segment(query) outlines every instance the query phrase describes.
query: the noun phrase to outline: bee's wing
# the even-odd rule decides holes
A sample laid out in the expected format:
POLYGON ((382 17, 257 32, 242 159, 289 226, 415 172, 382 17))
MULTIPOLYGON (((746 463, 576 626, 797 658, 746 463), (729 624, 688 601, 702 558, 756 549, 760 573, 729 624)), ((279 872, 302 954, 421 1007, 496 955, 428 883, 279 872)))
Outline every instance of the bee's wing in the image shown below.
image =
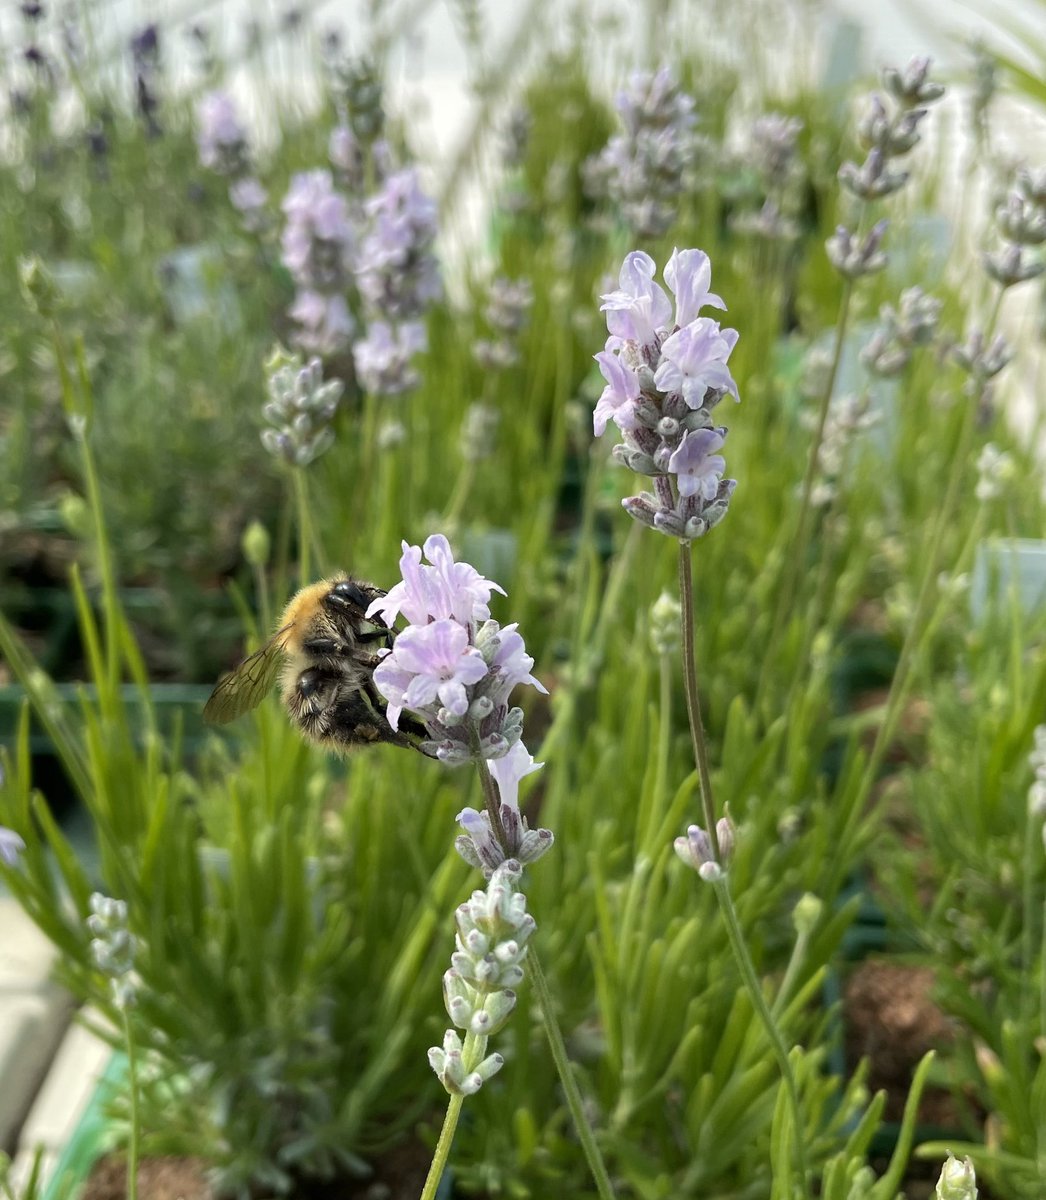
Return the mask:
POLYGON ((209 723, 220 725, 229 723, 257 706, 270 691, 275 680, 291 625, 287 625, 278 631, 264 646, 244 660, 217 683, 203 710, 204 719, 209 723))

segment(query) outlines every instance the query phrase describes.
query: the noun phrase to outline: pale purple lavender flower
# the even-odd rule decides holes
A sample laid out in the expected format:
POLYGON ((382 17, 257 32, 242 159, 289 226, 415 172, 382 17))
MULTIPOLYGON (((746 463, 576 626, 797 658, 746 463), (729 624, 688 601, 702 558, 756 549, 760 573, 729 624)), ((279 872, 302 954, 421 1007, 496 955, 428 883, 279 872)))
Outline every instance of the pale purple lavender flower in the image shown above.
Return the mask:
POLYGON ((903 290, 897 309, 890 305, 883 305, 880 310, 880 326, 860 352, 860 359, 872 374, 882 377, 891 377, 900 373, 909 363, 915 348, 930 343, 937 327, 942 302, 925 293, 918 286, 903 290))
POLYGON ((624 342, 632 342, 642 349, 656 343, 658 332, 666 327, 672 311, 672 305, 664 291, 653 279, 657 267, 653 259, 643 251, 633 251, 626 256, 619 274, 619 289, 602 296, 601 311, 607 312, 607 327, 613 341, 608 340, 607 349, 615 349, 624 342))
POLYGON ((424 326, 420 322, 410 321, 395 326, 381 320, 372 320, 368 326, 367 335, 353 346, 353 355, 357 373, 363 387, 374 394, 392 396, 409 390, 418 383, 418 372, 411 366, 412 357, 426 348, 427 338, 424 326))
POLYGON ((614 102, 625 130, 611 139, 600 155, 585 165, 586 191, 593 197, 609 196, 619 209, 624 220, 639 237, 657 237, 666 232, 676 217, 679 201, 687 188, 700 143, 695 132, 696 120, 694 99, 681 90, 670 69, 665 65, 653 74, 638 72, 632 75, 626 89, 618 93, 614 102))
POLYGON ((603 297, 609 333, 605 349, 595 356, 607 384, 592 416, 595 433, 601 435, 611 419, 624 434, 624 442, 614 448, 614 457, 631 470, 654 478, 655 492, 626 498, 622 506, 637 520, 668 535, 689 540, 703 535, 725 515, 736 481, 721 479, 726 461, 715 452, 721 448, 727 429, 713 426, 711 412, 727 393, 740 398, 727 363, 739 335, 698 313, 705 306, 725 307, 721 298, 710 291, 710 266, 707 256, 698 250, 675 251, 665 268, 665 279, 675 296, 675 323, 671 326, 673 303, 654 279, 655 265, 650 256, 637 250, 625 256, 617 290, 603 297))
POLYGON ((445 538, 436 534, 425 541, 424 552, 430 563, 423 566, 421 548, 404 543, 401 561, 402 582, 369 606, 367 617, 381 616, 387 626, 402 612, 410 622, 373 672, 375 685, 389 703, 388 718, 394 729, 404 708, 408 708, 426 724, 431 740, 421 748, 450 764, 503 757, 522 736, 522 711, 508 706, 509 693, 521 682, 546 691, 531 672, 533 663, 514 624, 503 627, 489 619, 488 598, 497 587, 468 564, 456 562, 445 538))
POLYGON ((389 175, 380 192, 365 203, 369 228, 361 244, 357 273, 360 292, 374 311, 382 316, 403 319, 420 317, 431 303, 442 295, 442 287, 438 264, 432 251, 437 230, 435 202, 420 188, 416 168, 407 168, 389 175))
POLYGON ((725 458, 716 453, 723 445, 724 438, 718 430, 705 428, 686 432, 679 445, 669 458, 667 470, 676 476, 680 495, 686 497, 697 495, 708 502, 714 500, 717 494, 720 480, 726 468, 725 458))
POLYGON ((23 838, 13 830, 0 826, 0 860, 9 866, 13 866, 17 860, 19 854, 26 849, 26 844, 23 838))
POLYGON ((299 326, 294 340, 307 352, 326 357, 342 351, 349 343, 356 325, 344 296, 339 293, 329 294, 308 290, 300 290, 287 313, 299 326))
POLYGON ((325 170, 315 170, 294 175, 282 205, 287 221, 282 238, 283 262, 299 287, 308 289, 330 291, 337 288, 345 291, 354 256, 356 241, 345 198, 334 189, 331 173, 325 170))
POLYGON ((680 391, 689 409, 698 409, 705 405, 707 392, 730 393, 739 401, 738 390, 727 365, 727 360, 738 339, 737 330, 721 331, 718 323, 708 318, 697 318, 666 339, 661 348, 661 360, 654 377, 655 385, 664 392, 680 391))
POLYGON ((803 121, 796 117, 788 117, 776 111, 759 116, 753 123, 750 132, 752 157, 755 165, 770 188, 783 188, 789 181, 796 155, 798 137, 804 126, 803 121))
POLYGON ((466 714, 469 703, 465 685, 475 684, 487 674, 488 667, 478 649, 470 645, 468 629, 449 618, 422 625, 410 626, 398 635, 392 650, 376 669, 375 680, 380 690, 389 702, 387 714, 393 729, 398 728, 399 715, 405 707, 418 712, 432 707, 436 701, 454 717, 461 718, 466 714))
POLYGON ((229 188, 229 197, 231 205, 242 214, 244 228, 252 232, 259 232, 267 226, 269 219, 267 211, 268 193, 259 180, 252 176, 247 175, 233 181, 229 188))
POLYGON ((399 563, 402 580, 370 606, 366 615, 370 618, 378 614, 389 628, 400 614, 412 625, 423 625, 431 621, 452 618, 461 624, 472 627, 490 618, 489 600, 492 592, 505 593, 499 585, 483 577, 469 564, 456 562, 448 540, 441 534, 429 536, 421 547, 401 543, 402 553, 399 563), (422 565, 423 555, 429 562, 422 565))
POLYGON ((680 328, 694 321, 703 307, 713 307, 723 310, 727 307, 719 295, 710 292, 711 266, 707 253, 696 249, 678 250, 674 249, 664 269, 664 278, 676 299, 675 325, 680 328))
POLYGON ((215 90, 203 95, 196 107, 196 138, 201 165, 222 174, 238 175, 246 168, 248 157, 247 133, 231 96, 223 90, 215 90))
POLYGON ((545 829, 531 829, 519 810, 518 791, 520 781, 544 765, 535 761, 521 741, 517 742, 504 757, 492 760, 487 764, 497 786, 500 798, 499 813, 505 836, 504 847, 492 827, 489 814, 467 807, 456 816, 464 831, 454 842, 458 852, 470 865, 482 871, 487 878, 508 859, 515 859, 525 865, 534 862, 550 849, 554 841, 552 831, 545 829))
POLYGON ((339 174, 341 182, 352 191, 358 190, 362 185, 365 173, 365 162, 363 148, 351 127, 346 124, 340 124, 332 130, 328 142, 328 157, 332 165, 339 174))
POLYGON ((1005 289, 1038 276, 1046 269, 1042 259, 1026 257, 1028 249, 1041 247, 1046 240, 1046 200, 1043 195, 1044 188, 1043 173, 1034 174, 1026 170, 1018 173, 1016 187, 996 209, 995 216, 996 227, 1002 243, 1001 248, 983 255, 984 268, 1005 289))
POLYGON ((607 383, 596 405, 593 418, 594 433, 600 437, 605 431, 608 420, 612 420, 623 431, 636 428, 639 422, 635 407, 640 395, 640 385, 636 373, 624 364, 617 355, 608 351, 601 351, 594 356, 607 383))

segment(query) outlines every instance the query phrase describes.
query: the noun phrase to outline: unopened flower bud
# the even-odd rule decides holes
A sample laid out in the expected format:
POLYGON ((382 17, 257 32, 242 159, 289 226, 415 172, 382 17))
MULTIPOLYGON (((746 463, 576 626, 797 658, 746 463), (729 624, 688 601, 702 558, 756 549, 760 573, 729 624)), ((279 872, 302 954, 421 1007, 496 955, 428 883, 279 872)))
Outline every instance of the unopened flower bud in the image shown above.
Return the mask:
POLYGON ((259 520, 253 520, 247 527, 241 538, 241 548, 247 563, 253 567, 262 568, 268 563, 271 549, 271 538, 265 526, 259 520))
POLYGON ((973 1163, 969 1157, 959 1161, 949 1152, 948 1158, 942 1169, 941 1174, 936 1186, 936 1194, 939 1200, 977 1200, 978 1191, 973 1163))
POLYGON ((650 609, 650 637, 655 652, 660 655, 668 655, 678 652, 681 642, 681 623, 682 611, 679 599, 667 591, 663 591, 650 609))
POLYGON ((804 893, 793 909, 793 923, 798 934, 802 936, 809 936, 820 920, 824 906, 820 898, 811 893, 804 893))

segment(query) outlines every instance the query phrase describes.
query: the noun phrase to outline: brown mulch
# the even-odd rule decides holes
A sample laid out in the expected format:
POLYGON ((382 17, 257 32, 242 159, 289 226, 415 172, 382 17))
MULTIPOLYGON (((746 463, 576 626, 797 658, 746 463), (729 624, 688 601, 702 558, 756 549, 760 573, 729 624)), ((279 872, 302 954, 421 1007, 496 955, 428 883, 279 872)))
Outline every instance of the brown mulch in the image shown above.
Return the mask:
MULTIPOLYGON (((304 1183, 290 1196, 290 1200, 416 1200, 422 1191, 431 1159, 431 1151, 419 1142, 412 1142, 398 1148, 374 1165, 374 1174, 365 1180, 343 1178, 335 1181, 304 1183)), ((217 1200, 206 1178, 206 1161, 198 1158, 169 1156, 143 1159, 138 1165, 138 1200, 217 1200)), ((79 1200, 126 1200, 127 1188, 126 1158, 111 1156, 102 1159, 96 1164, 79 1200)))
MULTIPOLYGON (((854 1065, 864 1056, 870 1059, 869 1087, 873 1091, 886 1090, 885 1120, 900 1121, 915 1068, 927 1050, 947 1048, 955 1039, 956 1027, 932 1000, 934 977, 932 969, 870 959, 858 965, 845 983, 843 1005, 847 1060, 854 1065)), ((927 1085, 919 1109, 919 1123, 959 1130, 961 1123, 949 1091, 927 1085)))

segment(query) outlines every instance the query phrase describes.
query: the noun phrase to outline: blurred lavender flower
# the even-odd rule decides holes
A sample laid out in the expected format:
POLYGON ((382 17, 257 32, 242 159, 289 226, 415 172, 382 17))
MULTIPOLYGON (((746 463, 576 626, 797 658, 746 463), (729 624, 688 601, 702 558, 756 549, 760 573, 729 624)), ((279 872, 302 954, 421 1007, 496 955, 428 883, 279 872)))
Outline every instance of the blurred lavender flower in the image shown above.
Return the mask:
POLYGON ((1046 271, 1046 264, 1038 257, 1027 258, 1027 249, 1041 247, 1046 240, 1046 170, 1032 171, 1025 168, 1017 172, 1014 186, 1005 199, 996 209, 995 218, 996 228, 1001 244, 999 248, 983 255, 986 272, 1005 289, 1034 278, 1046 271))
POLYGON ((1016 470, 1012 456, 1001 450, 992 443, 987 443, 983 448, 977 460, 978 479, 975 489, 975 498, 984 504, 997 499, 1005 493, 1008 484, 1015 478, 1016 470))
POLYGON ((721 479, 726 464, 720 453, 727 430, 713 425, 711 412, 727 394, 740 398, 727 364, 739 334, 698 313, 704 306, 725 307, 720 297, 710 292, 710 263, 703 251, 675 249, 664 271, 664 279, 675 296, 674 320, 672 303, 653 277, 657 266, 647 254, 638 250, 627 255, 621 268, 619 289, 603 296, 609 334, 604 351, 594 356, 607 383, 593 413, 593 428, 598 437, 612 420, 624 434, 624 442, 614 448, 614 457, 631 470, 654 478, 655 492, 627 498, 622 505, 637 520, 668 535, 688 540, 700 537, 725 516, 736 481, 721 479))
POLYGON ((900 373, 909 364, 915 347, 929 344, 936 330, 941 310, 941 301, 925 293, 918 286, 903 290, 897 309, 885 304, 880 309, 881 325, 860 353, 860 359, 872 374, 882 377, 891 377, 900 373))
POLYGON ((377 63, 366 57, 348 58, 341 55, 340 47, 328 42, 329 69, 340 108, 346 113, 348 123, 361 142, 371 143, 381 135, 385 123, 383 83, 377 63))
MULTIPOLYGON (((909 179, 909 171, 891 167, 892 162, 907 155, 920 140, 919 126, 927 113, 927 106, 943 96, 944 88, 928 79, 930 58, 916 56, 902 73, 890 67, 883 71, 883 82, 891 103, 875 92, 868 99, 865 111, 857 125, 858 141, 867 154, 863 163, 844 162, 837 173, 843 187, 863 202, 879 199, 903 188, 909 179)), ((880 222, 861 244, 845 226, 839 226, 827 245, 830 262, 847 278, 854 279, 885 266, 885 256, 879 248, 886 223, 880 222)))
POLYGON ((792 175, 795 163, 798 138, 804 127, 803 121, 796 117, 788 117, 775 111, 758 117, 753 123, 751 130, 751 156, 753 163, 763 176, 767 185, 780 188, 788 184, 792 175))
POLYGON ((515 281, 497 276, 490 284, 484 314, 486 322, 494 334, 493 338, 477 340, 473 348, 474 356, 481 365, 490 369, 504 368, 519 362, 518 337, 526 325, 533 298, 533 288, 528 280, 515 281))
POLYGON ((224 90, 214 90, 204 95, 196 105, 196 138, 200 161, 203 166, 220 174, 237 176, 245 172, 249 159, 247 134, 232 97, 224 90))
POLYGON ((839 272, 851 280, 879 271, 885 267, 887 259, 880 247, 887 225, 886 220, 879 220, 859 243, 845 226, 838 225, 834 234, 826 241, 826 248, 829 259, 839 272))
POLYGON ((262 431, 261 441, 268 452, 292 466, 301 467, 309 464, 329 448, 335 438, 332 424, 343 388, 340 380, 323 381, 321 362, 315 357, 303 368, 300 358, 277 350, 267 363, 269 400, 263 407, 263 416, 271 427, 262 431))
POLYGON ((98 969, 110 978, 113 999, 118 1008, 125 1009, 134 1005, 136 990, 132 975, 138 942, 128 928, 127 903, 94 892, 89 899, 90 914, 86 923, 92 938, 90 946, 93 959, 98 969))
POLYGON ((468 462, 477 462, 489 457, 494 451, 497 430, 500 422, 499 412, 482 402, 474 402, 467 408, 462 425, 460 446, 463 459, 468 462))
POLYGON ((463 1041, 452 1029, 445 1034, 443 1046, 429 1049, 429 1062, 449 1093, 471 1095, 504 1064, 501 1055, 485 1056, 487 1038, 502 1029, 517 1003, 514 988, 523 981, 527 943, 537 928, 533 918, 526 911, 526 897, 516 889, 522 869, 519 862, 510 859, 492 872, 486 891, 478 890, 456 910, 456 950, 451 959, 451 966, 442 979, 445 1008, 454 1025, 481 1041, 475 1052, 479 1062, 463 1062, 463 1041))
POLYGON ((388 318, 409 319, 421 316, 429 305, 442 295, 442 287, 438 264, 432 251, 437 230, 435 202, 420 189, 416 168, 407 168, 394 173, 387 178, 381 191, 366 203, 369 228, 361 243, 357 273, 360 292, 376 313, 388 318))
POLYGON ((759 117, 753 122, 749 135, 749 147, 742 160, 758 173, 764 193, 764 199, 760 209, 731 214, 730 227, 771 241, 792 241, 799 235, 799 225, 794 216, 800 205, 799 186, 803 176, 797 160, 797 139, 804 126, 800 119, 773 112, 759 117))
POLYGON ((334 190, 330 171, 315 170, 294 175, 282 205, 287 221, 282 238, 283 261, 296 283, 305 288, 322 289, 345 288, 356 247, 355 233, 349 221, 345 198, 334 190))
POLYGON ((268 200, 268 193, 259 180, 252 176, 247 175, 233 181, 229 188, 229 197, 231 205, 242 214, 244 227, 249 231, 258 232, 264 228, 268 222, 267 206, 268 200))
POLYGON ((592 198, 610 197, 631 230, 639 237, 659 237, 667 231, 677 216, 679 201, 689 186, 689 174, 697 158, 699 146, 693 98, 681 90, 670 68, 664 65, 654 73, 636 72, 630 77, 627 88, 618 93, 614 102, 625 131, 613 137, 602 152, 585 165, 585 189, 592 198))
POLYGON ((315 170, 295 175, 282 205, 287 220, 282 237, 282 260, 298 286, 299 292, 290 314, 301 324, 299 339, 304 348, 327 355, 341 351, 348 345, 354 326, 345 297, 351 283, 351 269, 356 249, 356 239, 345 198, 336 191, 329 171, 315 170))
POLYGON ((351 193, 358 192, 364 185, 366 170, 366 161, 364 149, 356 135, 348 124, 340 124, 331 131, 328 143, 328 157, 338 177, 339 184, 351 193))
POLYGON ((449 764, 503 757, 521 739, 522 710, 508 707, 508 697, 517 684, 530 684, 544 694, 546 690, 530 672, 533 664, 515 624, 502 627, 488 617, 490 593, 503 590, 466 563, 456 563, 446 537, 433 534, 421 548, 404 543, 400 562, 402 581, 368 608, 368 618, 378 614, 389 627, 401 612, 409 623, 375 669, 374 683, 388 703, 388 721, 396 729, 401 712, 407 707, 427 725, 431 740, 422 748, 449 764), (423 550, 429 565, 421 564, 423 550))
MULTIPOLYGON (((846 474, 850 453, 850 448, 859 434, 872 427, 880 421, 882 415, 871 410, 869 395, 846 394, 832 398, 818 449, 817 465, 819 477, 811 494, 812 503, 819 507, 828 505, 837 495, 839 480, 846 474)), ((815 426, 816 416, 812 412, 807 415, 811 428, 815 426)))
POLYGON ((518 789, 521 779, 541 768, 544 764, 536 763, 522 742, 516 742, 505 756, 490 761, 489 768, 497 786, 500 799, 499 815, 505 836, 505 845, 501 843, 498 833, 492 828, 490 814, 467 807, 457 814, 457 819, 465 832, 454 841, 457 851, 466 862, 483 872, 487 878, 508 859, 514 859, 523 864, 534 862, 553 846, 554 834, 548 829, 530 829, 518 806, 518 789))
POLYGON ((418 381, 418 374, 411 364, 413 356, 426 348, 427 340, 424 327, 420 322, 411 321, 395 326, 380 320, 372 320, 368 326, 366 337, 356 342, 353 348, 353 356, 358 377, 364 388, 377 395, 396 395, 415 387, 418 381))
POLYGON ((0 826, 0 860, 9 866, 13 866, 21 852, 25 850, 26 844, 23 838, 13 830, 0 826))

